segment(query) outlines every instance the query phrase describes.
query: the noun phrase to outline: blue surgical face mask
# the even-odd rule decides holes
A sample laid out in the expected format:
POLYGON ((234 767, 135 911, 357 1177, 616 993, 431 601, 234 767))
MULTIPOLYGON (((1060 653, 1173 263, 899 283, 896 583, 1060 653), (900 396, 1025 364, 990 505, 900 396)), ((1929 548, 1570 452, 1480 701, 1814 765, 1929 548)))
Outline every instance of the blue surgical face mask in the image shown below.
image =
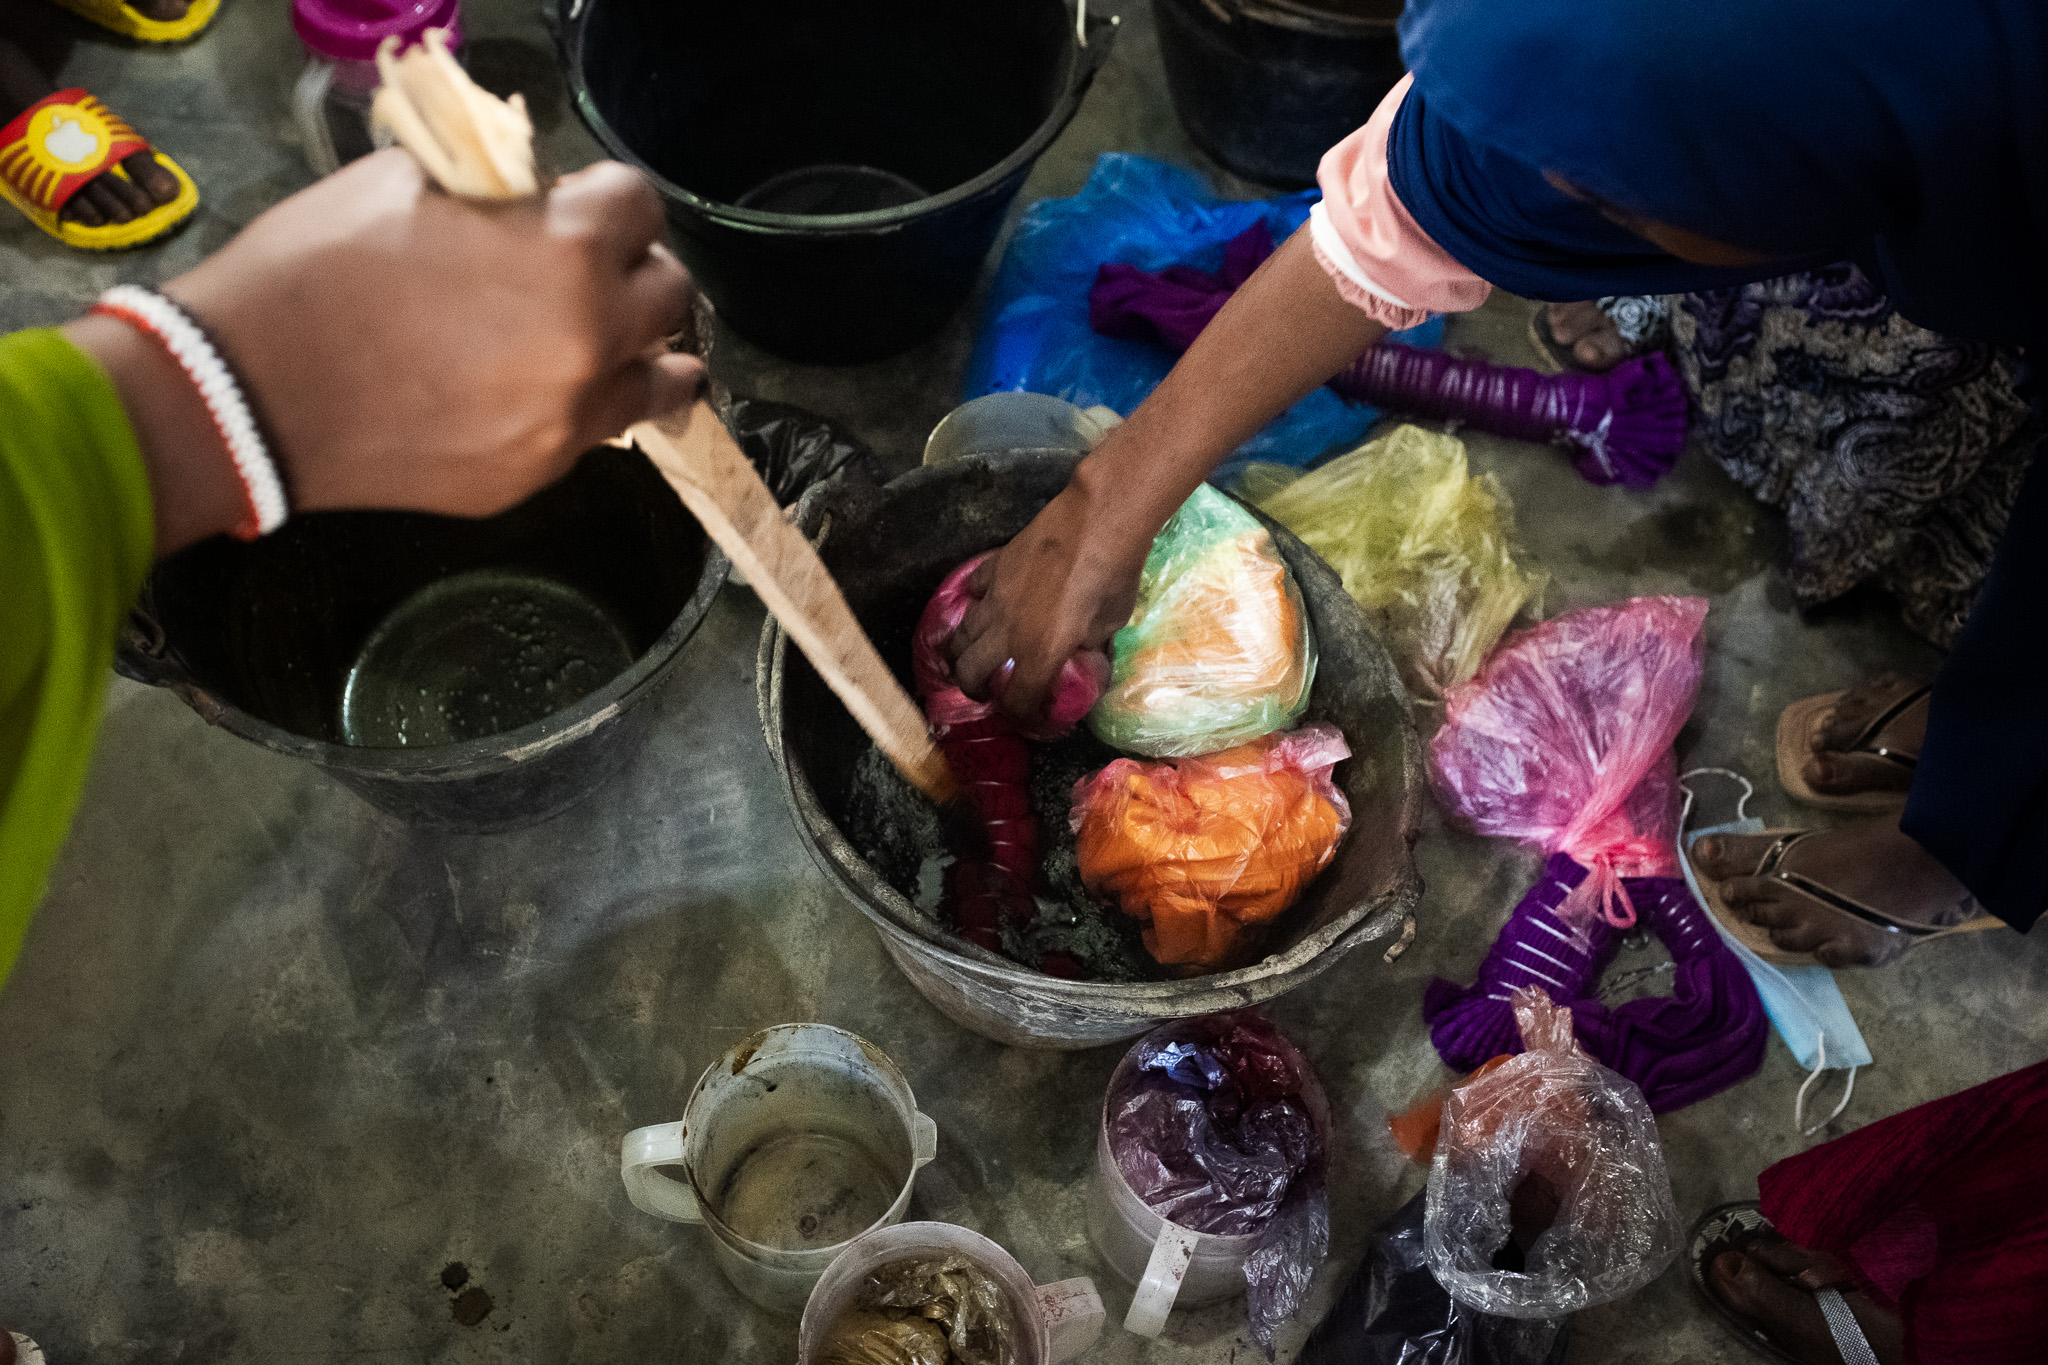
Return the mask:
MULTIPOLYGON (((1811 1136, 1845 1109, 1853 1090, 1856 1069, 1871 1064, 1873 1059, 1830 970, 1821 965, 1789 966, 1767 962, 1715 920, 1716 930, 1749 973, 1773 1026, 1801 1066, 1811 1071, 1795 1098, 1794 1125, 1811 1136), (1845 1068, 1850 1072, 1841 1101, 1829 1117, 1810 1127, 1804 1125, 1804 1101, 1823 1070, 1845 1068)), ((1680 835, 1688 852, 1699 838, 1712 834, 1748 835, 1763 832, 1763 822, 1744 813, 1754 787, 1744 778, 1726 769, 1706 768, 1691 771, 1680 777, 1686 796, 1680 835), (1711 772, 1740 782, 1744 790, 1733 821, 1689 831, 1683 828, 1696 796, 1689 780, 1711 772)), ((1703 906, 1707 904, 1688 857, 1681 862, 1685 880, 1703 906)))

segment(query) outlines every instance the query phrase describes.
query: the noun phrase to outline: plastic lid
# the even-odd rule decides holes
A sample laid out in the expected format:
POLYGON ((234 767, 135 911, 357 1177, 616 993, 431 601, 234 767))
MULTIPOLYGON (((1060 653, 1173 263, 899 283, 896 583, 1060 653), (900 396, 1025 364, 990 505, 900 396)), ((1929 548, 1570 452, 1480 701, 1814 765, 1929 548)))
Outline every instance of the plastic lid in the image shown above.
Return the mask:
POLYGON ((293 0, 293 26, 307 48, 314 54, 336 60, 372 60, 382 39, 396 34, 404 46, 428 28, 449 28, 452 40, 459 43, 459 0, 293 0))

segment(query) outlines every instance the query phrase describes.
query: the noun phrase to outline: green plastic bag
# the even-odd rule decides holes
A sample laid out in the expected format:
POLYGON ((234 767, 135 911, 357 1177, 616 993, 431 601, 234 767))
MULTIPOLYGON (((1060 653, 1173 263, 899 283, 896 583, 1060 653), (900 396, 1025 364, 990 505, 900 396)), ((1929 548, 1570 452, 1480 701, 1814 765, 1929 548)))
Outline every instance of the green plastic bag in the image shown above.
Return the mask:
POLYGON ((1306 709, 1315 671, 1315 649, 1299 589, 1268 531, 1238 503, 1205 483, 1192 495, 1156 537, 1143 571, 1138 600, 1130 621, 1112 639, 1112 681, 1088 719, 1097 737, 1118 750, 1154 757, 1194 757, 1242 744, 1292 725, 1306 709))
POLYGON ((1239 483, 1241 494, 1312 547, 1341 575, 1346 591, 1364 607, 1412 694, 1432 701, 1472 676, 1524 604, 1539 607, 1548 575, 1524 572, 1512 559, 1513 515, 1510 500, 1493 475, 1469 477, 1465 447, 1453 437, 1407 424, 1306 474, 1277 465, 1252 465, 1239 483))

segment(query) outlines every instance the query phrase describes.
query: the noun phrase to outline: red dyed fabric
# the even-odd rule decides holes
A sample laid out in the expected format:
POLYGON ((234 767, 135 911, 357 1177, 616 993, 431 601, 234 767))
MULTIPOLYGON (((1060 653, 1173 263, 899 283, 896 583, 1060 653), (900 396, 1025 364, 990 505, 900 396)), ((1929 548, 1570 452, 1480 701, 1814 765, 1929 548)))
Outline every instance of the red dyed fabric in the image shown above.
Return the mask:
POLYGON ((2048 1061, 1951 1096, 1913 1108, 1769 1167, 1759 1178, 1762 1211, 1793 1242, 1846 1257, 1856 1266, 1866 1291, 1904 1312, 1909 1358, 1920 1365, 2034 1365, 2048 1358, 2048 1061))

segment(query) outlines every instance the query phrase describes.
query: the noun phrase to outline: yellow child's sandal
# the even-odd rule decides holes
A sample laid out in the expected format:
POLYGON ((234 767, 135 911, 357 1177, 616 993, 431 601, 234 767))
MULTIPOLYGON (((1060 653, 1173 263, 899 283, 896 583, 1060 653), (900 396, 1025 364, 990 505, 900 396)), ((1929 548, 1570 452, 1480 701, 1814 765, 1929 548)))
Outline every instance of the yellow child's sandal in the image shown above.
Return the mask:
POLYGON ((156 151, 126 123, 80 87, 55 93, 31 106, 0 131, 0 196, 21 211, 32 223, 67 245, 93 251, 139 246, 163 236, 190 217, 198 204, 198 190, 186 172, 168 157, 156 151), (104 173, 128 178, 120 161, 137 152, 148 152, 179 184, 177 197, 130 221, 94 227, 60 217, 65 204, 94 177, 104 173))
POLYGON ((176 20, 164 21, 150 19, 122 0, 54 0, 61 6, 98 25, 124 37, 152 43, 172 43, 191 38, 205 28, 218 11, 219 0, 193 0, 185 15, 176 20))

